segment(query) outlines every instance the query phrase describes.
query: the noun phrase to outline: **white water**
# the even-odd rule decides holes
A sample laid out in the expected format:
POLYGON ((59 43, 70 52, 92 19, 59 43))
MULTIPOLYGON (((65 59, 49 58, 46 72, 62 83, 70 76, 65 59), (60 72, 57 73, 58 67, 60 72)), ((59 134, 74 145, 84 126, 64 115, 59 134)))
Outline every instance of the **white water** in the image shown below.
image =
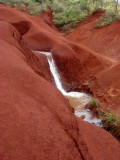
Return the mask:
POLYGON ((100 126, 100 124, 101 120, 97 118, 92 116, 92 114, 89 109, 84 110, 84 106, 90 102, 91 99, 92 98, 87 95, 83 93, 77 92, 66 92, 63 87, 61 82, 59 74, 58 74, 54 60, 52 57, 52 53, 50 52, 42 52, 36 51, 41 54, 41 53, 47 56, 48 61, 50 68, 50 70, 54 78, 55 83, 57 88, 61 91, 63 95, 67 97, 68 99, 72 101, 72 105, 74 100, 76 106, 75 109, 75 115, 79 117, 84 116, 85 116, 84 120, 94 124, 98 126, 100 126))

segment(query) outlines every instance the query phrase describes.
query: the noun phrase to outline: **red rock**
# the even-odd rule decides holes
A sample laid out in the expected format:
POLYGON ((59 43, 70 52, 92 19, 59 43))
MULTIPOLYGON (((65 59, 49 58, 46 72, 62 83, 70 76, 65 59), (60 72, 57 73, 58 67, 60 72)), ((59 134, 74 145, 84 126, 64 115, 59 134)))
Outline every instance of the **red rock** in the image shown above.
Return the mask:
MULTIPOLYGON (((58 57, 65 62, 69 60, 68 65, 66 62, 66 69, 72 62, 74 65, 73 58, 81 64, 85 65, 85 62, 88 62, 89 57, 93 57, 95 61, 99 62, 101 65, 94 69, 94 72, 97 72, 104 68, 105 65, 109 65, 114 62, 108 59, 104 65, 102 65, 103 59, 99 55, 99 59, 93 52, 86 50, 82 45, 81 49, 83 58, 80 62, 80 56, 77 56, 77 51, 73 49, 74 45, 62 38, 59 33, 55 31, 41 20, 37 22, 38 18, 30 16, 24 13, 5 7, 0 7, 0 20, 5 21, 0 23, 0 160, 59 160, 101 160, 120 160, 120 144, 115 138, 104 130, 81 120, 73 115, 73 110, 66 99, 51 83, 48 67, 47 63, 44 56, 39 57, 27 47, 27 42, 30 48, 36 50, 52 48, 55 56, 58 57), (14 24, 20 23, 24 21, 30 22, 32 27, 29 30, 29 32, 22 32, 24 28, 14 24), (50 45, 45 36, 53 40, 50 45), (18 30, 18 31, 13 27, 14 25, 18 30), (62 53, 57 49, 61 49, 62 53)), ((92 63, 89 63, 90 70, 93 68, 92 63)), ((71 69, 70 73, 75 70, 71 69)), ((88 66, 84 66, 84 68, 88 66)))
MULTIPOLYGON (((106 108, 110 105, 112 105, 111 110, 112 110, 118 114, 119 117, 120 115, 120 96, 119 92, 120 88, 119 77, 120 79, 119 68, 119 64, 120 56, 119 52, 120 48, 119 42, 120 36, 120 22, 119 20, 108 26, 99 28, 95 27, 96 23, 96 20, 98 20, 98 17, 102 16, 105 13, 98 13, 91 16, 85 21, 79 25, 75 32, 69 34, 66 38, 76 43, 81 45, 81 43, 88 46, 89 47, 100 55, 102 55, 106 58, 107 57, 109 57, 117 61, 114 63, 110 65, 112 66, 108 67, 104 67, 107 68, 103 71, 96 74, 95 73, 96 80, 93 80, 92 83, 90 81, 91 90, 98 99, 100 98, 97 95, 99 92, 99 95, 103 95, 100 102, 108 100, 107 101, 106 105, 101 106, 106 110, 106 108)), ((94 67, 96 67, 96 64, 94 64, 94 67)))
MULTIPOLYGON (((95 21, 98 20, 98 16, 94 15, 93 16, 88 18, 84 23, 86 22, 86 24, 84 25, 80 24, 75 32, 74 32, 67 36, 67 39, 74 41, 76 43, 81 44, 81 43, 87 46, 93 50, 101 55, 103 55, 109 57, 110 57, 116 60, 120 60, 120 56, 119 52, 120 48, 119 46, 120 34, 120 20, 117 21, 112 24, 105 27, 103 27, 99 28, 95 26, 97 22, 95 21)), ((103 13, 99 15, 102 16, 103 13)))

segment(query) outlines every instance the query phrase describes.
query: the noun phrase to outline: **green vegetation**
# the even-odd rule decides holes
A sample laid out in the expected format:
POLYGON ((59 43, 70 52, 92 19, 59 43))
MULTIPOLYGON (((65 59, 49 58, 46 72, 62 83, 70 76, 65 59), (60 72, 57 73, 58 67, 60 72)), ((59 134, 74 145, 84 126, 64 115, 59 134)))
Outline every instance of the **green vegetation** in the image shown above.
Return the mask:
POLYGON ((90 102, 86 107, 87 108, 88 108, 96 115, 102 120, 102 125, 103 125, 102 129, 103 128, 109 132, 119 140, 120 140, 120 118, 118 118, 116 114, 112 112, 108 113, 104 113, 101 108, 100 105, 100 103, 97 99, 93 98, 92 98, 90 102))
POLYGON ((9 5, 14 4, 15 8, 18 9, 22 10, 26 10, 26 6, 28 11, 29 9, 30 14, 34 15, 38 15, 39 14, 43 11, 47 10, 47 7, 50 6, 53 11, 54 18, 53 22, 58 28, 64 32, 65 31, 67 31, 67 33, 71 33, 74 27, 80 22, 84 20, 92 13, 98 9, 106 10, 106 14, 105 16, 100 18, 100 21, 97 22, 96 26, 101 27, 101 26, 105 26, 115 21, 119 18, 120 10, 120 6, 118 2, 119 1, 111 0, 0 0, 0 2, 6 3, 9 5))
POLYGON ((93 98, 92 98, 89 104, 89 105, 95 107, 93 108, 98 108, 100 105, 100 103, 97 99, 93 98))
POLYGON ((95 21, 97 22, 96 26, 99 27, 103 27, 108 25, 114 22, 119 19, 119 14, 111 11, 112 12, 108 11, 107 11, 105 15, 105 16, 100 17, 100 20, 95 21))
MULTIPOLYGON (((85 4, 83 5, 77 1, 76 2, 74 1, 63 1, 63 0, 59 3, 61 4, 56 4, 56 6, 58 6, 55 10, 55 8, 51 6, 54 12, 53 14, 54 16, 54 21, 53 21, 56 26, 57 26, 62 30, 69 30, 67 29, 71 30, 71 28, 73 28, 81 21, 85 20, 88 15, 87 10, 85 4)), ((57 3, 59 2, 55 2, 54 4, 57 3)))
POLYGON ((39 15, 43 10, 42 6, 39 2, 35 2, 35 0, 1 0, 0 2, 2 2, 8 4, 8 6, 11 6, 11 4, 14 4, 14 8, 17 9, 24 11, 25 11, 26 7, 27 9, 28 10, 30 14, 35 15, 39 15))
POLYGON ((89 103, 90 104, 86 105, 86 108, 91 110, 93 113, 99 117, 103 116, 102 115, 102 112, 100 108, 100 102, 96 99, 93 97, 89 103))
POLYGON ((96 26, 99 27, 107 26, 108 25, 114 22, 120 18, 120 6, 117 0, 107 0, 109 1, 104 1, 104 5, 103 6, 105 7, 103 7, 106 11, 104 16, 100 17, 100 20, 95 21, 97 22, 96 26))
POLYGON ((112 112, 110 113, 105 113, 102 118, 103 126, 103 128, 107 130, 108 131, 118 139, 120 140, 120 120, 116 115, 116 114, 112 112))

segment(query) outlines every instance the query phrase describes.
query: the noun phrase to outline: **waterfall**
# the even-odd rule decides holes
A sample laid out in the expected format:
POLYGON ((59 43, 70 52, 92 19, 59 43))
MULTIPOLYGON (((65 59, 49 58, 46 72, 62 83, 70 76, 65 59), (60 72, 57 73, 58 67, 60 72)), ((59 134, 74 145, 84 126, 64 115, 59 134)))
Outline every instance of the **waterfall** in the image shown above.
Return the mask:
POLYGON ((49 52, 39 52, 46 55, 47 57, 50 68, 50 70, 53 76, 55 83, 56 87, 63 93, 64 96, 66 93, 66 92, 62 86, 62 84, 60 80, 60 77, 56 69, 56 67, 54 61, 52 57, 52 54, 49 52))
POLYGON ((84 116, 85 116, 84 120, 89 122, 92 123, 93 123, 98 126, 101 126, 101 120, 96 117, 93 117, 91 111, 88 109, 84 109, 84 106, 90 102, 91 98, 91 97, 83 93, 77 92, 66 92, 62 85, 59 73, 58 74, 57 68, 56 66, 51 52, 46 52, 36 51, 37 53, 46 55, 47 57, 48 62, 50 67, 50 70, 53 76, 55 83, 56 86, 69 101, 75 102, 76 105, 77 103, 77 107, 73 108, 75 109, 75 115, 79 117, 84 116))
POLYGON ((54 78, 55 84, 58 89, 64 94, 62 95, 73 97, 79 97, 77 98, 84 96, 85 94, 84 93, 76 92, 66 92, 63 87, 61 82, 60 77, 56 68, 56 66, 53 58, 51 52, 39 52, 47 56, 48 61, 50 68, 50 70, 54 78))

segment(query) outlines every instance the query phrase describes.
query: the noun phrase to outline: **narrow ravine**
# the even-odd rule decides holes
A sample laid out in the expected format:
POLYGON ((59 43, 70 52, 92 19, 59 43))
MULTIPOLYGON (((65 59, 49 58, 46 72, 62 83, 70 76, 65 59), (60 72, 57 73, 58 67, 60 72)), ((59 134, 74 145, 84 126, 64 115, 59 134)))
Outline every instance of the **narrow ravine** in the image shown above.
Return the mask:
POLYGON ((69 101, 69 102, 74 109, 75 110, 74 114, 79 117, 84 116, 84 121, 89 121, 87 122, 92 123, 98 126, 101 126, 101 120, 96 117, 93 116, 91 111, 89 109, 85 109, 85 105, 89 103, 91 99, 91 97, 84 93, 76 92, 66 92, 62 85, 61 79, 56 66, 51 52, 43 52, 37 51, 37 53, 46 55, 47 57, 50 68, 50 70, 53 76, 55 83, 56 86, 69 101))

